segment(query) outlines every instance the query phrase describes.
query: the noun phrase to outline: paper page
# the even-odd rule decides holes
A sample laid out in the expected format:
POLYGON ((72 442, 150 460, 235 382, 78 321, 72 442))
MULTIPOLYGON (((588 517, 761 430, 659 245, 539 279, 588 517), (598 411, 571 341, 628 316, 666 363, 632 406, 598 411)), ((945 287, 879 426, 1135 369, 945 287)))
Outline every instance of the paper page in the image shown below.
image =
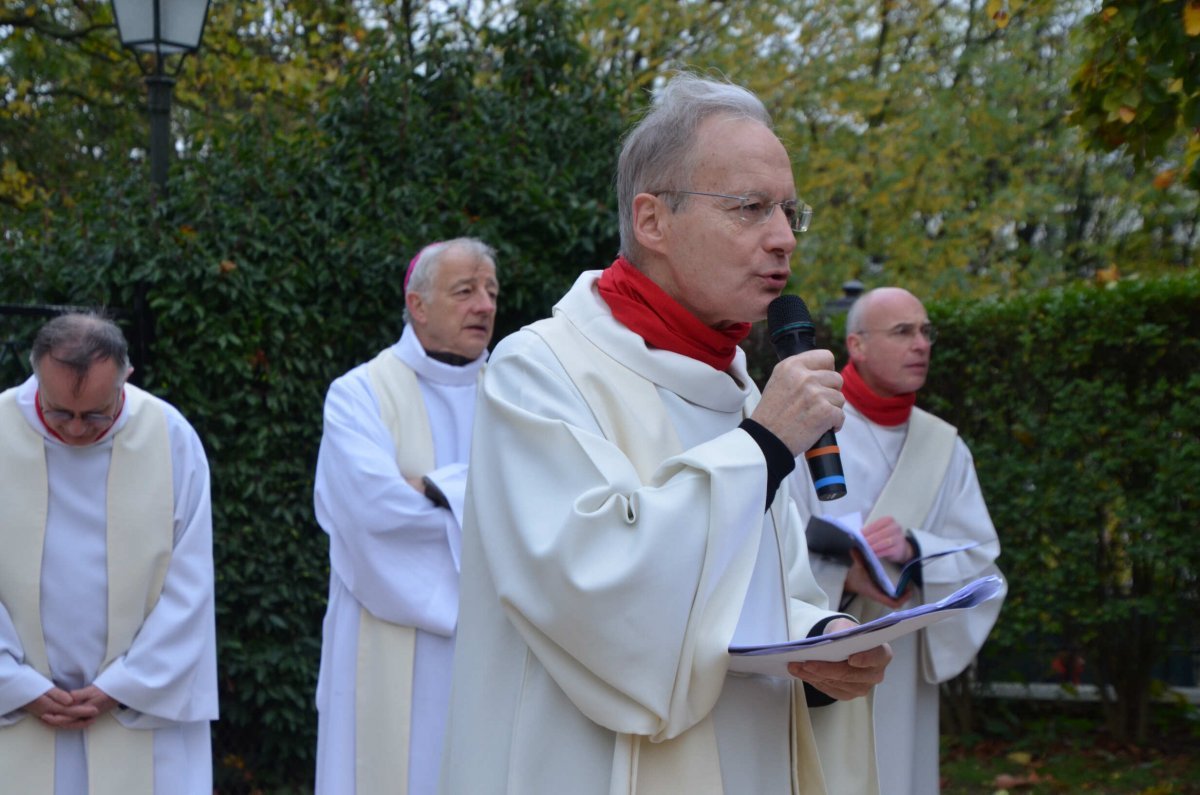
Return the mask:
POLYGON ((730 671, 734 672, 782 677, 791 677, 787 672, 787 663, 810 660, 841 661, 852 655, 950 617, 993 598, 1000 593, 1003 582, 999 576, 989 575, 973 582, 938 602, 895 612, 874 621, 834 633, 788 642, 730 647, 730 671))

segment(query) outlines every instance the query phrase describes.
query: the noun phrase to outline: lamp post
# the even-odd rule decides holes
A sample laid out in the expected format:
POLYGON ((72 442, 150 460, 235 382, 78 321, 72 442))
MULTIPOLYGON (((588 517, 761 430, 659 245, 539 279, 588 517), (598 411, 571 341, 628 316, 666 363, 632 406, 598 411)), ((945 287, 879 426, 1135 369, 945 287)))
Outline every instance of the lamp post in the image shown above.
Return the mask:
POLYGON ((148 106, 150 121, 150 147, 151 179, 157 195, 165 196, 171 143, 170 136, 170 109, 173 87, 184 57, 199 48, 210 0, 111 0, 122 46, 134 51, 148 88, 148 106), (177 57, 174 69, 167 71, 167 60, 172 57, 177 57), (148 64, 141 59, 143 54, 151 56, 153 61, 148 64))

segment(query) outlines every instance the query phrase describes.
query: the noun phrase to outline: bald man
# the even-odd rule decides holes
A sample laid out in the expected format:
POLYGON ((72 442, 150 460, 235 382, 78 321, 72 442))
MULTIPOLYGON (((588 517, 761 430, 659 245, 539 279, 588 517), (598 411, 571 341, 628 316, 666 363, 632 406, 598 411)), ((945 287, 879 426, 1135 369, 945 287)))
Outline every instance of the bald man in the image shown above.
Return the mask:
MULTIPOLYGON (((846 419, 837 436, 848 486, 847 496, 833 502, 812 502, 812 511, 832 516, 859 515, 865 537, 896 579, 899 567, 917 557, 976 542, 980 545, 919 564, 918 584, 898 599, 891 599, 872 584, 859 557, 849 565, 813 555, 813 568, 831 603, 865 622, 900 608, 937 601, 979 577, 993 573, 1001 549, 978 482, 971 454, 952 426, 915 406, 916 396, 925 383, 936 333, 920 300, 906 290, 886 286, 863 294, 848 315, 846 343, 850 361, 842 371, 846 419)), ((876 746, 883 795, 928 795, 939 790, 938 684, 959 675, 976 656, 997 618, 1002 598, 892 642, 895 657, 875 695, 876 746)))

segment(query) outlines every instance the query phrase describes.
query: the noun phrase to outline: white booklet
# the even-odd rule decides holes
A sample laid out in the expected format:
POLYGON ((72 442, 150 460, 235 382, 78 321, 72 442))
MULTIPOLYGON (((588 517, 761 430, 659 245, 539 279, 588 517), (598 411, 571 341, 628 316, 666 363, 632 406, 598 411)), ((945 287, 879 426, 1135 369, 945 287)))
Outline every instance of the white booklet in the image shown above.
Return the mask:
POLYGON ((979 546, 984 542, 973 542, 941 550, 914 558, 901 567, 897 581, 893 583, 882 561, 878 558, 861 532, 862 520, 860 513, 852 513, 837 517, 812 517, 806 529, 807 543, 810 552, 820 554, 836 556, 848 555, 850 549, 854 548, 860 551, 873 581, 887 595, 896 598, 905 593, 920 563, 979 546))
POLYGON ((789 678, 787 663, 812 660, 841 661, 852 655, 955 615, 996 597, 1002 590, 1003 580, 997 575, 988 575, 972 582, 938 602, 895 612, 849 629, 805 639, 770 644, 731 646, 729 652, 731 656, 729 671, 789 678))

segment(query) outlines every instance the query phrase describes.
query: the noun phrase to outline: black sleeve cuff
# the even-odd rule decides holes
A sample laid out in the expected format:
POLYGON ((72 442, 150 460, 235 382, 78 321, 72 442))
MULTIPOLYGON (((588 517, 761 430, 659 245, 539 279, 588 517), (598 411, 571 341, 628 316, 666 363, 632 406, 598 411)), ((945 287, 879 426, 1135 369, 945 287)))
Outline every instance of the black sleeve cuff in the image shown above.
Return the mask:
MULTIPOLYGON (((919 564, 911 569, 911 573, 910 577, 912 582, 919 588, 923 588, 923 566, 919 564)), ((907 540, 912 544, 914 555, 914 559, 921 557, 921 549, 915 537, 911 535, 907 535, 907 540)))
POLYGON ((782 481, 793 471, 796 465, 795 458, 784 442, 760 424, 749 418, 744 418, 739 427, 749 434, 761 449, 767 464, 767 485, 764 511, 768 510, 782 481))
MULTIPOLYGON (((827 706, 836 702, 837 699, 828 695, 812 686, 808 683, 804 682, 804 693, 807 706, 811 708, 827 706)), ((845 616, 830 616, 820 621, 815 625, 808 635, 809 639, 823 634, 825 627, 836 618, 845 616)))
POLYGON ((423 476, 422 480, 426 497, 436 506, 442 508, 451 509, 447 498, 437 485, 427 476, 423 476))

